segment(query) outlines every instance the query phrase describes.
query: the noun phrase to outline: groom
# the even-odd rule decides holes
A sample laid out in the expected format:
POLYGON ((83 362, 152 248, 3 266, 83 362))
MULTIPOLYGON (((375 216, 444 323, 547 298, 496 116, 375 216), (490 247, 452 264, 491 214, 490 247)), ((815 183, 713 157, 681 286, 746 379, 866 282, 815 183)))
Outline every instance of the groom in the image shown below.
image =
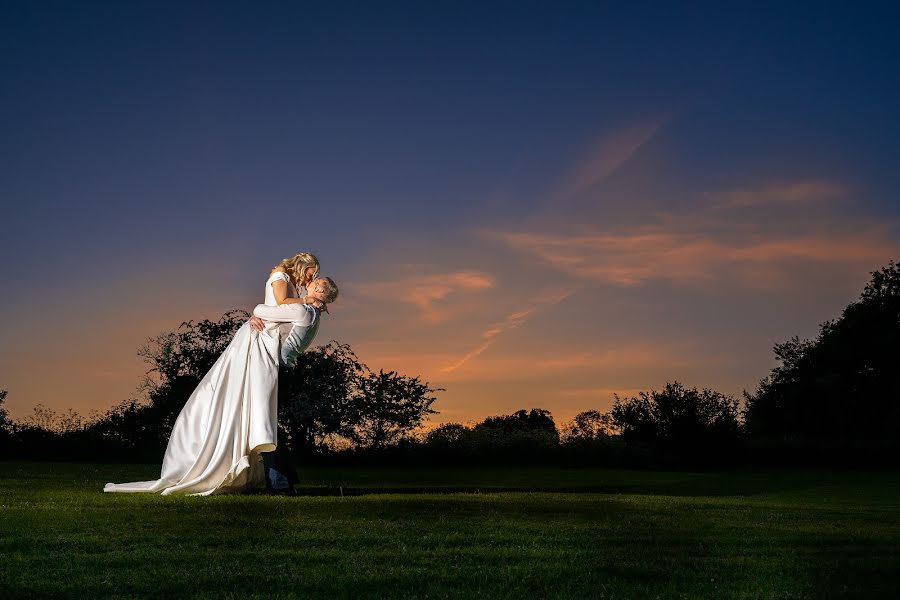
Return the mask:
MULTIPOLYGON (((309 347, 318 330, 322 308, 327 312, 326 304, 334 301, 339 293, 336 284, 328 277, 314 279, 307 287, 308 296, 315 298, 322 298, 323 302, 317 300, 311 304, 303 304, 295 303, 272 306, 261 304, 254 308, 252 317, 249 322, 251 329, 257 332, 264 331, 267 322, 281 323, 278 327, 281 340, 280 362, 279 367, 293 364, 297 355, 309 347), (289 323, 290 328, 286 336, 282 334, 289 323)), ((297 496, 294 485, 299 482, 296 471, 296 465, 279 429, 275 451, 262 453, 266 482, 267 494, 297 496)), ((282 385, 279 389, 279 394, 286 388, 282 385)))

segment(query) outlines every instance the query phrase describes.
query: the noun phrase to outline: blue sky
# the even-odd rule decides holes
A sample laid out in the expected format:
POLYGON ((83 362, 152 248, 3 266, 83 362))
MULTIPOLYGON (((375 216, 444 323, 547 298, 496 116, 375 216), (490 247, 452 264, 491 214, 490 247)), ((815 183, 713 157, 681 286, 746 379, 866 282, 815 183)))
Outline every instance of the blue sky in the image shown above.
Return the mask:
POLYGON ((0 334, 0 383, 13 416, 25 415, 38 401, 56 409, 100 410, 134 394, 144 368, 134 350, 143 341, 182 322, 255 305, 271 264, 298 251, 314 251, 343 293, 321 335, 350 343, 370 366, 418 374, 443 388, 435 421, 463 421, 537 405, 564 419, 585 408, 608 408, 612 394, 661 387, 672 378, 738 395, 774 367, 771 345, 794 335, 809 336, 858 295, 870 272, 899 257, 900 97, 898 14, 889 2, 832 8, 818 3, 174 3, 8 2, 0 10, 0 132, 4 326, 0 334))

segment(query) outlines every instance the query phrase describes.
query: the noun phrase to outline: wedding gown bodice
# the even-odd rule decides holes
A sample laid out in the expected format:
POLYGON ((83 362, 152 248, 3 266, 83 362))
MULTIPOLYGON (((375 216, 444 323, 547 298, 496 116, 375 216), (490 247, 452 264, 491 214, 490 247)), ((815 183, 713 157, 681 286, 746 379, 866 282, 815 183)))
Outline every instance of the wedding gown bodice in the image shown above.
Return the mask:
POLYGON ((287 284, 288 297, 296 298, 300 296, 297 289, 292 282, 287 274, 279 271, 275 271, 270 276, 266 283, 265 287, 264 304, 271 306, 277 306, 278 304, 274 294, 274 292, 272 284, 276 281, 285 281, 287 284))

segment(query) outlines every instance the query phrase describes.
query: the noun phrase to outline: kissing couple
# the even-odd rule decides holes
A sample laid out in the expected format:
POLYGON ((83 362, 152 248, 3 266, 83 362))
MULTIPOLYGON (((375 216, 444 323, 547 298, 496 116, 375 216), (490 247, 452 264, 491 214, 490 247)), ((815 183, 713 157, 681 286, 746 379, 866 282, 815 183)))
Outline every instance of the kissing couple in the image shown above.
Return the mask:
POLYGON ((283 260, 271 270, 265 285, 264 303, 253 308, 253 317, 240 327, 229 344, 193 392, 175 421, 165 453, 159 480, 105 484, 104 492, 204 495, 247 492, 264 486, 273 494, 292 494, 296 473, 287 448, 278 444, 278 365, 287 365, 312 343, 328 305, 338 297, 338 287, 329 277, 319 277, 319 260, 311 253, 300 253, 283 260))

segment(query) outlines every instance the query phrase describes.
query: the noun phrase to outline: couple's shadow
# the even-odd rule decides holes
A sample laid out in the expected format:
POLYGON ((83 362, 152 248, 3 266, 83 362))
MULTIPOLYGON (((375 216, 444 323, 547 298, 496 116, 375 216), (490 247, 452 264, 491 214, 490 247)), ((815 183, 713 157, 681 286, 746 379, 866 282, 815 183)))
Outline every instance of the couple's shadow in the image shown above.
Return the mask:
POLYGON ((457 494, 545 493, 562 494, 619 494, 716 497, 733 496, 753 496, 798 491, 830 483, 835 474, 817 474, 807 473, 797 474, 772 472, 701 473, 691 474, 680 480, 617 482, 595 482, 578 485, 498 485, 458 484, 402 485, 398 486, 346 485, 337 484, 321 485, 300 484, 295 486, 296 498, 311 497, 349 497, 373 495, 407 495, 411 494, 443 496, 457 494))

